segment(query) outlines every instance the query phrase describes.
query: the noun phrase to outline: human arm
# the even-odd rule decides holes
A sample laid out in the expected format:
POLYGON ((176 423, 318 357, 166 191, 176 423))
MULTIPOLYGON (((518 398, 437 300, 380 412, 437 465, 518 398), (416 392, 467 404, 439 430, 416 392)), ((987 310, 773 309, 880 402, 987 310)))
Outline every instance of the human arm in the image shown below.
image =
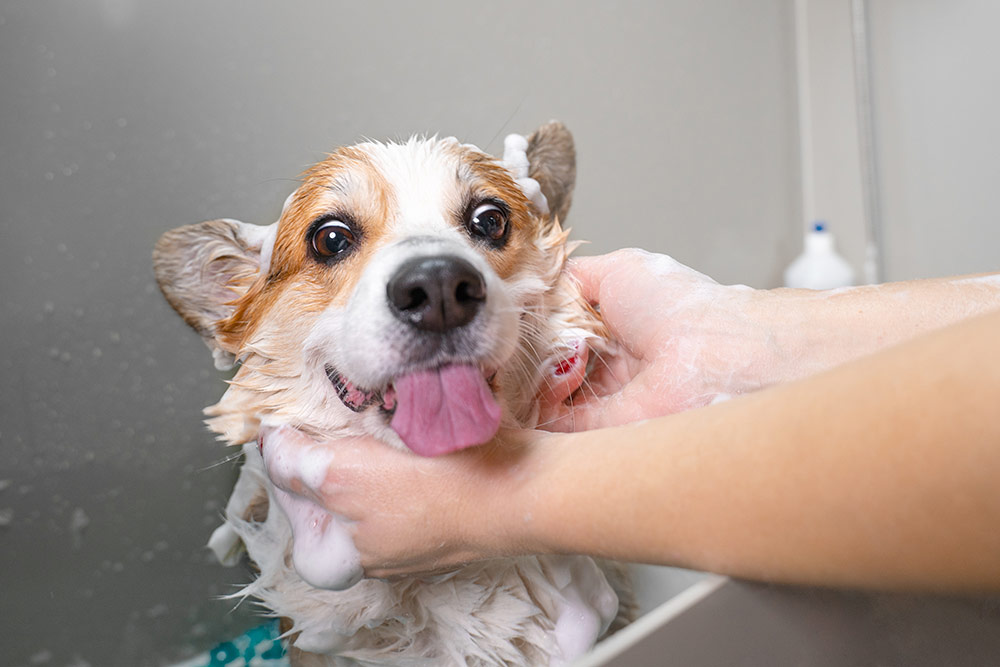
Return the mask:
POLYGON ((972 276, 923 280, 825 291, 786 289, 763 290, 722 285, 666 256, 632 249, 573 260, 570 271, 579 284, 582 297, 598 307, 613 339, 608 350, 599 353, 586 384, 568 402, 542 402, 541 427, 552 430, 581 430, 611 426, 710 404, 718 398, 734 396, 803 377, 1000 306, 1000 276, 972 276))
POLYGON ((633 425, 561 436, 538 448, 537 470, 509 494, 510 499, 529 498, 533 521, 512 531, 525 550, 578 551, 622 559, 678 565, 745 577, 796 583, 924 589, 1000 589, 1000 421, 996 416, 1000 393, 1000 363, 995 362, 1000 333, 1000 312, 972 320, 810 378, 703 409, 633 425))
POLYGON ((948 590, 1000 589, 1000 497, 995 485, 1000 467, 1000 366, 994 353, 1000 337, 1000 312, 971 320, 812 377, 701 409, 631 425, 570 434, 508 433, 501 442, 434 459, 420 459, 369 441, 355 441, 338 453, 315 497, 331 509, 347 516, 368 576, 385 576, 438 569, 481 558, 527 553, 582 553, 635 561, 677 565, 747 577, 798 583, 948 590))

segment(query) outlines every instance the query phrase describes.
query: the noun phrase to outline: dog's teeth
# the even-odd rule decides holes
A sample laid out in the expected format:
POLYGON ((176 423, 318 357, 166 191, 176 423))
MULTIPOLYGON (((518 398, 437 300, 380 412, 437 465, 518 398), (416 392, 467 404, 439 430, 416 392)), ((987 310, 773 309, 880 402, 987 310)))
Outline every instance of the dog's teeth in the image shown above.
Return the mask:
POLYGON ((331 366, 327 365, 325 371, 335 390, 343 404, 354 412, 362 412, 370 406, 381 402, 381 395, 378 391, 369 392, 359 389, 343 378, 336 369, 331 366))

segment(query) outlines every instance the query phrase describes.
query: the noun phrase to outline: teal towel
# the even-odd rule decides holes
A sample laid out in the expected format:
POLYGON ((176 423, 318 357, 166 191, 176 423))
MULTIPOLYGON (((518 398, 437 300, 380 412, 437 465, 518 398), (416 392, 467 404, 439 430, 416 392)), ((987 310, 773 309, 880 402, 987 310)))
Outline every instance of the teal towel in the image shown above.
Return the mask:
POLYGON ((254 628, 231 640, 222 642, 207 652, 172 667, 289 667, 282 642, 279 638, 280 632, 277 619, 254 628))

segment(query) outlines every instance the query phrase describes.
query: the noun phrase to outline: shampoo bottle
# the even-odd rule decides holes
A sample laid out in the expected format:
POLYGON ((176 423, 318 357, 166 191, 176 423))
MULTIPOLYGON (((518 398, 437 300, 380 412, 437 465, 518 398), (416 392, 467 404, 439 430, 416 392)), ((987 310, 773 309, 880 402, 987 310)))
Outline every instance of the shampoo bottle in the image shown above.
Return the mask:
POLYGON ((827 230, 824 222, 817 221, 805 236, 804 251, 787 268, 784 273, 785 286, 789 287, 819 290, 849 286, 853 284, 854 273, 850 264, 842 257, 836 253, 832 234, 827 230))

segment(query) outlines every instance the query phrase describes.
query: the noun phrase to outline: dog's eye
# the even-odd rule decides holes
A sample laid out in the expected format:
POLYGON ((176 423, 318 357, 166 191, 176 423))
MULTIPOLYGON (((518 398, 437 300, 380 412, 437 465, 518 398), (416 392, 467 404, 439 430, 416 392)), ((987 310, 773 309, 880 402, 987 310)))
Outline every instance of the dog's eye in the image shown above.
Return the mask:
POLYGON ((321 258, 332 258, 350 249, 355 242, 355 237, 349 226, 338 220, 333 220, 320 224, 313 233, 311 241, 312 247, 317 256, 321 258))
POLYGON ((508 217, 505 211, 495 204, 487 202, 476 207, 471 214, 467 223, 469 230, 475 235, 480 236, 494 243, 502 240, 506 236, 508 225, 508 217))

